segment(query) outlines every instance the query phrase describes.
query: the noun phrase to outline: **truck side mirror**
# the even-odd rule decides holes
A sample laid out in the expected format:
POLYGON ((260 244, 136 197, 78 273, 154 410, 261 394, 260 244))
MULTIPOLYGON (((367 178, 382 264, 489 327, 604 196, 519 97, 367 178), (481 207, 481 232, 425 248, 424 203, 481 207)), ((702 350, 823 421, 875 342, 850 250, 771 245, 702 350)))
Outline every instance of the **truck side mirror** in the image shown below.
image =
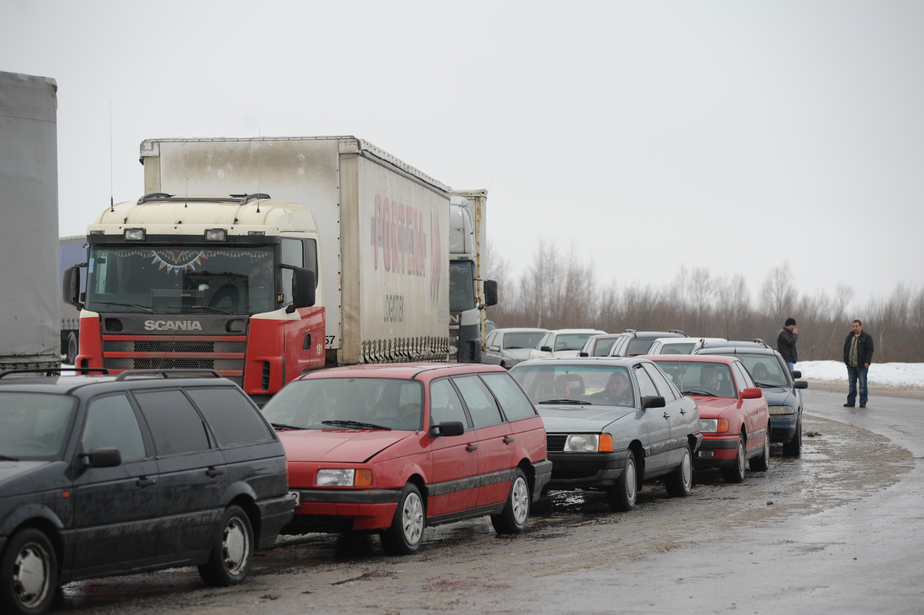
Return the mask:
POLYGON ((65 269, 63 277, 63 298, 64 302, 69 303, 78 309, 85 307, 80 302, 80 276, 79 267, 73 266, 65 269))
POLYGON ((498 302, 497 282, 494 280, 484 280, 483 284, 484 294, 484 303, 482 307, 489 307, 497 304, 498 302))
POLYGON ((314 306, 316 301, 316 289, 317 281, 315 272, 313 270, 301 268, 295 268, 293 278, 293 308, 304 308, 314 306))

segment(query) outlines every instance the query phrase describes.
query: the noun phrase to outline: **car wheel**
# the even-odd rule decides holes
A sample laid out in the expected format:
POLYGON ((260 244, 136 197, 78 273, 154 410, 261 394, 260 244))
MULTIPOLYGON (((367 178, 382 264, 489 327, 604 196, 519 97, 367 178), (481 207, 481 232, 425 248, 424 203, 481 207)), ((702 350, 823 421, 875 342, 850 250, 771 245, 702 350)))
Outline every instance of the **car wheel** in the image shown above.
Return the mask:
POLYGON ((491 516, 492 525, 498 534, 512 534, 521 533, 526 529, 529 517, 530 507, 530 491, 527 479, 522 469, 516 467, 505 508, 500 514, 491 516))
POLYGON ((736 457, 732 466, 723 469, 723 477, 726 483, 740 483, 744 481, 745 475, 745 451, 743 438, 739 435, 737 444, 736 457))
POLYGON ((690 494, 692 483, 692 456, 688 444, 684 447, 681 463, 669 474, 665 480, 665 487, 670 497, 685 497, 690 494))
POLYGON ((418 489, 413 483, 408 483, 402 490, 392 524, 382 535, 382 543, 387 555, 408 555, 416 552, 421 544, 425 526, 425 511, 423 501, 418 489))
POLYGON ((34 528, 27 528, 13 535, 7 544, 0 568, 0 601, 3 613, 15 613, 19 615, 35 615, 47 611, 53 602, 57 588, 58 568, 55 551, 47 537, 42 531, 34 528))
POLYGON ((199 574, 208 585, 222 587, 239 584, 246 578, 252 563, 254 552, 254 541, 251 523, 249 518, 243 509, 233 504, 226 509, 218 529, 214 537, 209 560, 206 564, 198 567, 199 574))
POLYGON ((635 506, 637 495, 637 468, 634 453, 630 450, 623 472, 617 480, 615 486, 607 491, 609 505, 612 510, 618 512, 624 512, 631 511, 635 506))
POLYGON ((749 466, 750 470, 763 472, 769 470, 770 445, 770 441, 769 428, 765 439, 762 454, 755 458, 749 459, 749 466))
POLYGON ((787 456, 797 457, 801 456, 802 442, 802 425, 800 419, 797 424, 796 432, 790 441, 783 444, 783 454, 787 456))

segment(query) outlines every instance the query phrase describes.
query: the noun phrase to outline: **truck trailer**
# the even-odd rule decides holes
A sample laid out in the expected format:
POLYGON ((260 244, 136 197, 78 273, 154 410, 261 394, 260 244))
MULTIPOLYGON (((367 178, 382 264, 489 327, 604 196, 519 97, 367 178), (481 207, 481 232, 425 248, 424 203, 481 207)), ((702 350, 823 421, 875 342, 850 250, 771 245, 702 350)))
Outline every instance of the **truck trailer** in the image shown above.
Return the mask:
POLYGON ((110 372, 142 368, 211 368, 236 381, 260 404, 300 373, 330 365, 449 359, 449 220, 451 189, 371 144, 355 137, 232 139, 161 139, 144 141, 141 146, 146 195, 137 201, 107 207, 88 229, 87 289, 84 298, 79 295, 76 270, 69 273, 69 298, 81 304, 79 366, 110 368, 110 372))
POLYGON ((0 252, 3 307, 0 325, 0 369, 51 369, 60 367, 58 275, 58 262, 54 248, 58 237, 56 107, 56 82, 51 78, 4 72, 0 72, 0 201, 5 222, 0 227, 0 252))

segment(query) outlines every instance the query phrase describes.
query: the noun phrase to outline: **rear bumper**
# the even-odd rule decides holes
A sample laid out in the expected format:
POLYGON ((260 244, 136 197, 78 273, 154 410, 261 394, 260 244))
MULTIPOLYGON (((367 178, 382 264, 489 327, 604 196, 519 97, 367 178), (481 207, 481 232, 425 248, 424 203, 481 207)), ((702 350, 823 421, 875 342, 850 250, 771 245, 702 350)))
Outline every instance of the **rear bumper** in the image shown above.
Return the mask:
POLYGON ((256 503, 260 513, 261 531, 257 549, 265 549, 272 546, 281 530, 293 517, 294 500, 288 495, 282 497, 259 501, 256 503))

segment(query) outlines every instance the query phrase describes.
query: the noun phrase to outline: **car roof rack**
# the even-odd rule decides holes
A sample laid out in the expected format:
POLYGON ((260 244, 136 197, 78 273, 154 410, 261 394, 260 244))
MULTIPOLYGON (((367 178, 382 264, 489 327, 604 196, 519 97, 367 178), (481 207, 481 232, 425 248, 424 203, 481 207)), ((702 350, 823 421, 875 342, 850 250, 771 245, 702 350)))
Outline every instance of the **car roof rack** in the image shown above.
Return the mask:
POLYGON ((51 377, 54 373, 69 372, 77 372, 81 374, 87 374, 90 372, 99 372, 103 375, 108 375, 110 371, 106 368, 80 367, 58 367, 54 368, 36 368, 16 369, 0 372, 0 378, 15 374, 38 373, 44 374, 51 377))
POLYGON ((688 337, 686 333, 684 331, 677 329, 669 329, 668 332, 673 333, 675 333, 683 335, 684 337, 688 337))
POLYGON ((187 378, 204 377, 223 378, 215 369, 140 369, 138 370, 127 370, 122 372, 116 377, 116 381, 123 381, 131 379, 152 378, 187 378))

